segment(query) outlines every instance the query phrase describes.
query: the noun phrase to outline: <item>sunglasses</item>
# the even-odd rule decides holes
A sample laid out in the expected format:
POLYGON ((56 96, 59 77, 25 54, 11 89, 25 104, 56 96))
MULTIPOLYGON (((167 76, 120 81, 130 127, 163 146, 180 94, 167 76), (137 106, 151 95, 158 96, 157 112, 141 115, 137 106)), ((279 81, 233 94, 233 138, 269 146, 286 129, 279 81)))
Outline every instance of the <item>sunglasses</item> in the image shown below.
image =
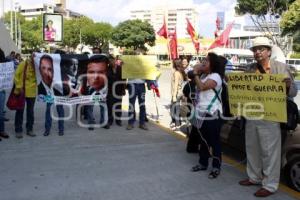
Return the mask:
POLYGON ((262 52, 268 49, 268 48, 263 46, 260 46, 252 48, 252 51, 255 52, 262 52))

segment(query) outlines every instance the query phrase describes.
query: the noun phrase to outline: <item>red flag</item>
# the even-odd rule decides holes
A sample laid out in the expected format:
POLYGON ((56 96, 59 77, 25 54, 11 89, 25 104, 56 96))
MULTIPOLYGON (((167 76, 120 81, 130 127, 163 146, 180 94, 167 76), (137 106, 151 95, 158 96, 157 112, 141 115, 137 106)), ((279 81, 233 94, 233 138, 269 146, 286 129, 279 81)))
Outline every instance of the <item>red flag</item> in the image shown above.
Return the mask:
POLYGON ((167 31, 167 27, 166 26, 165 19, 163 25, 157 33, 158 35, 165 38, 166 40, 168 36, 167 31))
POLYGON ((170 40, 169 43, 170 51, 171 59, 173 60, 177 58, 178 58, 177 45, 177 39, 176 28, 175 31, 173 33, 169 33, 169 36, 168 36, 170 40))
POLYGON ((222 33, 219 37, 217 37, 213 43, 209 48, 210 49, 215 48, 217 47, 226 45, 229 38, 229 35, 234 23, 233 21, 232 23, 227 26, 227 27, 222 33))
POLYGON ((190 22, 188 18, 186 18, 187 22, 187 31, 191 37, 192 41, 197 52, 197 54, 198 54, 200 46, 200 41, 199 43, 198 35, 196 33, 194 28, 190 22))

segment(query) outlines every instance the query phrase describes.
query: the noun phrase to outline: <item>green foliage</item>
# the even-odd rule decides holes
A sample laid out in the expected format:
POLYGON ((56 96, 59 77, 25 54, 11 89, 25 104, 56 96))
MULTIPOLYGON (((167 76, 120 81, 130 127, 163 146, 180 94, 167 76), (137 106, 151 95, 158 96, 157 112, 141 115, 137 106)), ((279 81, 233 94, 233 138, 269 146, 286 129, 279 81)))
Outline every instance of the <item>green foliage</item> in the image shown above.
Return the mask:
POLYGON ((22 35, 22 49, 26 50, 24 51, 26 52, 27 50, 38 49, 44 46, 44 42, 42 36, 43 36, 42 29, 43 31, 42 24, 42 15, 37 18, 30 21, 24 21, 23 25, 22 23, 21 25, 22 35))
POLYGON ((283 13, 282 18, 280 23, 282 30, 282 34, 285 35, 291 33, 296 33, 296 31, 299 31, 300 23, 300 0, 295 1, 289 8, 286 12, 283 13))
POLYGON ((135 51, 138 50, 147 51, 145 44, 147 44, 150 46, 154 46, 155 44, 155 33, 153 28, 148 22, 144 22, 140 20, 128 20, 118 24, 115 28, 112 35, 112 41, 116 46, 129 48, 132 47, 135 51))
POLYGON ((295 53, 290 56, 290 58, 299 59, 300 59, 300 52, 296 53, 295 53))
MULTIPOLYGON (((93 24, 95 22, 89 18, 85 17, 82 17, 73 19, 68 20, 64 20, 64 35, 63 44, 74 48, 80 43, 80 31, 82 35, 82 29, 83 29, 93 24)), ((83 40, 82 42, 84 42, 83 40)))
POLYGON ((282 31, 282 35, 291 35, 293 38, 293 50, 297 52, 300 52, 300 28, 299 30, 300 24, 300 0, 296 0, 295 2, 290 5, 288 10, 287 11, 283 13, 282 18, 280 23, 282 31))
POLYGON ((286 10, 287 10, 289 4, 290 4, 296 0, 267 0, 269 1, 263 0, 237 0, 237 4, 235 8, 236 13, 242 15, 244 14, 248 14, 260 16, 268 14, 279 14, 279 15, 286 10), (273 1, 273 5, 271 4, 273 1))
POLYGON ((87 26, 82 30, 82 34, 84 42, 91 45, 92 46, 97 46, 101 48, 102 49, 108 49, 109 40, 111 39, 111 35, 113 30, 113 28, 110 24, 106 23, 95 23, 88 26, 87 26))

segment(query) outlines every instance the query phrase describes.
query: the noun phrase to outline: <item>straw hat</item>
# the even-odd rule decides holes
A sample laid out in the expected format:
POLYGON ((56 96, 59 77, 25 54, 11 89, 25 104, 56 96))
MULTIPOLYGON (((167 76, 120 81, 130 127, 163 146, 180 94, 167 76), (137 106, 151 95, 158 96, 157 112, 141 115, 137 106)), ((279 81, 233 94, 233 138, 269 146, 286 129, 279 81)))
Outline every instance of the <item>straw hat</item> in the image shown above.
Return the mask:
POLYGON ((252 45, 250 48, 250 50, 253 50, 254 47, 261 46, 265 46, 270 48, 271 50, 272 46, 269 39, 266 37, 257 37, 253 40, 252 45))

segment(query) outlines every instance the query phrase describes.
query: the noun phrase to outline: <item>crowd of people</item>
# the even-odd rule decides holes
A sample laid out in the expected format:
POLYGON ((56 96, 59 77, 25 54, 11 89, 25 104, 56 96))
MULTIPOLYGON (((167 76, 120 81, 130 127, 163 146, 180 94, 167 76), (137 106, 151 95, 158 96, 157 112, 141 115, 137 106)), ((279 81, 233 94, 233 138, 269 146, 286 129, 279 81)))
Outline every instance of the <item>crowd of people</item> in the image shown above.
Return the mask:
MULTIPOLYGON (((171 80, 171 121, 170 128, 177 131, 180 126, 182 117, 189 117, 192 127, 188 133, 189 137, 186 150, 190 153, 199 153, 199 163, 190 170, 194 172, 207 171, 209 164, 209 157, 212 161, 212 168, 207 177, 213 179, 218 177, 221 171, 222 162, 221 151, 221 141, 220 134, 222 125, 224 121, 224 104, 221 97, 224 86, 228 80, 225 74, 226 58, 209 52, 205 59, 191 68, 186 67, 188 62, 185 58, 173 61, 173 72, 171 80), (188 111, 183 112, 187 106, 188 111)), ((245 136, 247 160, 247 172, 248 178, 239 182, 241 186, 261 185, 261 188, 253 194, 257 197, 266 197, 275 193, 278 189, 280 176, 281 154, 281 146, 284 141, 281 137, 287 131, 280 128, 280 123, 264 120, 254 120, 247 117, 245 131, 245 136)), ((264 37, 258 37, 254 39, 252 47, 250 48, 256 61, 248 66, 245 72, 250 73, 283 74, 285 77, 283 81, 286 83, 287 98, 294 98, 298 92, 288 65, 271 59, 272 46, 268 38, 264 37)))
MULTIPOLYGON (((182 101, 188 102, 188 114, 192 128, 190 132, 186 151, 199 153, 199 163, 191 168, 192 172, 205 171, 209 168, 209 158, 212 158, 212 168, 208 175, 209 179, 215 179, 220 175, 222 164, 220 131, 224 120, 222 119, 223 107, 221 97, 223 86, 227 79, 225 73, 226 58, 213 53, 208 53, 205 59, 193 66, 189 66, 187 58, 174 60, 171 78, 171 108, 170 112, 171 116, 170 129, 177 130, 182 126, 182 101)), ((100 124, 106 121, 104 128, 109 129, 114 121, 118 126, 122 126, 121 114, 122 98, 127 88, 129 97, 128 124, 126 130, 133 130, 136 119, 135 104, 137 98, 139 105, 139 129, 148 130, 145 103, 146 83, 149 88, 157 88, 157 82, 141 79, 122 79, 122 61, 117 57, 110 55, 102 56, 100 48, 95 48, 87 64, 87 86, 84 92, 89 95, 102 93, 107 90, 106 101, 100 103, 100 124), (121 82, 115 87, 113 86, 115 82, 121 82)), ((247 120, 246 127, 247 178, 238 183, 243 186, 261 185, 261 187, 254 195, 258 197, 266 197, 274 193, 278 189, 280 174, 281 131, 279 123, 262 120, 247 120)), ((53 72, 53 59, 45 54, 40 60, 39 69, 43 81, 37 85, 34 66, 33 57, 22 61, 12 52, 7 59, 1 51, 1 62, 14 61, 16 68, 14 79, 14 93, 19 94, 24 93, 26 98, 26 134, 33 137, 34 112, 37 90, 41 93, 47 94, 55 91, 50 89, 53 72)), ((287 96, 292 98, 296 95, 297 90, 287 65, 271 60, 271 45, 268 39, 263 37, 259 37, 254 40, 251 48, 256 62, 249 65, 246 71, 250 73, 284 74, 287 92, 287 96)), ((7 138, 9 137, 4 128, 4 113, 5 91, 0 91, 0 137, 7 138)), ((93 111, 95 107, 91 104, 83 107, 82 113, 87 120, 89 125, 88 130, 94 130, 95 119, 93 111)), ((17 138, 22 138, 24 108, 15 112, 15 132, 17 138)), ((44 136, 48 136, 50 132, 52 119, 50 113, 51 103, 47 103, 46 107, 44 136)), ((64 115, 63 105, 56 105, 58 116, 62 119, 64 115)), ((64 135, 64 121, 59 119, 59 135, 64 135)))

